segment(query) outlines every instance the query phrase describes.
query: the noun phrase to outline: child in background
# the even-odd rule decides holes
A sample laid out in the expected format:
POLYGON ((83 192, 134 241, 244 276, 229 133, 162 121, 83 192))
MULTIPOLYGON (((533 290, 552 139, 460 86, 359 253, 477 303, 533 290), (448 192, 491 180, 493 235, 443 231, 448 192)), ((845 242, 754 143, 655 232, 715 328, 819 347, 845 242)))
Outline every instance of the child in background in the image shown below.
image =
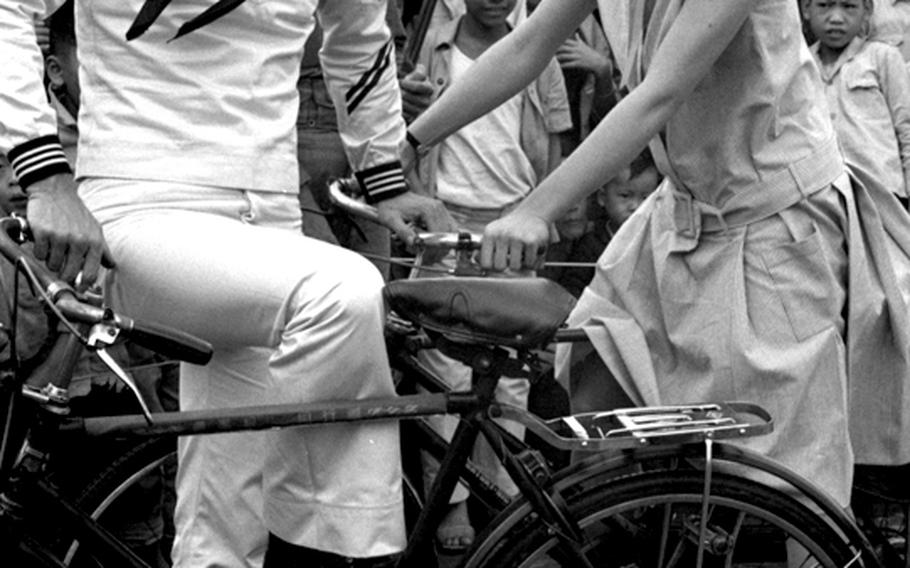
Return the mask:
POLYGON ((546 256, 546 262, 543 267, 537 270, 537 275, 554 280, 571 291, 565 280, 565 275, 574 269, 568 267, 563 264, 576 262, 578 245, 581 239, 594 228, 594 219, 602 216, 593 198, 592 197, 580 201, 554 224, 558 239, 547 247, 546 256))
POLYGON ((899 49, 905 62, 910 62, 910 2, 906 0, 874 0, 874 10, 870 22, 870 35, 871 39, 884 42, 894 46, 899 49))
MULTIPOLYGON (((847 163, 877 198, 886 199, 889 192, 898 198, 906 210, 910 188, 910 75, 897 48, 882 42, 868 40, 866 34, 873 9, 871 0, 803 0, 803 13, 817 42, 810 47, 819 65, 834 126, 847 163)), ((879 206, 891 207, 888 200, 879 206)))
MULTIPOLYGON (((40 378, 53 379, 58 372, 65 344, 55 321, 37 295, 33 294, 24 277, 19 275, 18 295, 14 299, 16 267, 4 258, 0 258, 0 365, 10 365, 12 354, 10 342, 14 301, 16 305, 16 355, 19 361, 20 372, 34 380, 40 378)), ((107 512, 108 518, 117 520, 109 525, 118 527, 118 537, 130 544, 147 562, 156 567, 169 566, 165 559, 169 545, 166 539, 168 520, 164 515, 168 483, 157 470, 141 481, 131 492, 123 507, 107 512)), ((67 392, 70 410, 77 416, 124 414, 140 412, 139 407, 132 395, 108 367, 89 351, 82 351, 67 392)), ((54 453, 50 468, 68 472, 61 479, 63 490, 77 489, 129 449, 134 442, 93 440, 89 445, 78 444, 60 448, 54 453)), ((141 347, 120 342, 105 349, 133 378, 152 412, 161 412, 163 408, 158 389, 166 373, 153 354, 141 347)), ((25 217, 26 199, 5 156, 0 155, 0 216, 12 215, 25 217)))
MULTIPOLYGON (((661 178, 649 150, 645 149, 629 166, 621 170, 617 176, 605 184, 596 194, 597 203, 603 211, 602 216, 588 215, 592 220, 592 230, 583 233, 576 238, 563 241, 565 235, 560 231, 561 241, 547 248, 547 261, 560 261, 580 263, 595 263, 601 255, 617 230, 658 186, 661 178), (571 243, 567 249, 563 242, 571 243)), ((539 271, 540 275, 556 281, 578 298, 594 276, 594 266, 587 268, 581 267, 549 268, 539 271)), ((586 207, 587 211, 595 212, 598 208, 586 207)), ((569 216, 578 208, 571 209, 569 216)), ((562 224, 558 221, 557 228, 562 224)))
MULTIPOLYGON (((615 67, 611 49, 601 27, 599 13, 596 9, 592 14, 585 18, 576 31, 556 52, 556 58, 560 65, 564 78, 572 115, 573 127, 563 134, 563 156, 568 156, 588 135, 601 119, 618 101, 618 73, 615 67)), ((541 0, 527 0, 527 8, 529 13, 533 12, 541 0)))
POLYGON ((78 132, 77 121, 80 98, 80 88, 78 76, 78 63, 76 37, 72 0, 70 0, 47 19, 44 26, 47 30, 48 44, 45 54, 45 72, 49 98, 56 112, 58 134, 69 164, 75 164, 77 151, 78 132))
MULTIPOLYGON (((0 295, 4 307, 0 311, 0 330, 10 326, 13 301, 17 304, 17 352, 23 373, 34 380, 51 379, 56 376, 65 345, 55 319, 49 316, 43 304, 19 275, 18 296, 14 298, 16 268, 4 259, 0 259, 0 295)), ((74 163, 78 133, 76 125, 79 103, 78 67, 72 0, 69 0, 45 22, 49 43, 44 55, 49 96, 57 113, 59 136, 68 160, 74 163)), ((118 530, 117 536, 132 545, 151 566, 168 566, 170 519, 165 506, 172 492, 172 481, 156 470, 132 489, 123 506, 106 513, 118 530)), ((139 413, 140 408, 133 395, 109 368, 91 352, 83 350, 79 358, 67 391, 70 411, 79 416, 139 413)), ((177 363, 163 360, 159 355, 135 344, 119 342, 105 348, 115 361, 132 377, 151 411, 176 410, 177 363)), ((62 447, 54 453, 51 468, 67 472, 65 489, 76 488, 127 451, 135 442, 94 440, 91 444, 62 447)), ((15 177, 6 156, 0 155, 0 215, 26 216, 27 198, 15 177)), ((6 341, 0 359, 6 365, 11 355, 6 341)), ((5 341, 9 335, 2 333, 0 341, 5 341)), ((100 295, 100 286, 91 291, 100 295)))
MULTIPOLYGON (((823 1, 804 0, 803 15, 816 41, 811 48, 819 64, 833 122, 847 163, 868 189, 882 216, 905 215, 910 194, 910 76, 895 42, 873 41, 866 38, 873 10, 872 0, 823 1)), ((874 482, 879 491, 872 496, 867 492, 855 492, 850 506, 866 518, 876 518, 875 524, 900 534, 903 515, 891 516, 896 506, 877 496, 898 490, 888 480, 901 478, 895 463, 882 465, 861 457, 856 462, 854 483, 857 488, 874 482)), ((866 411, 881 412, 882 406, 864 403, 854 411, 864 421, 866 411)), ((891 0, 878 0, 874 8, 893 9, 891 0)), ((906 282, 910 273, 906 270, 897 274, 906 282)))
MULTIPOLYGON (((419 178, 430 194, 441 200, 462 229, 478 233, 527 195, 561 159, 560 133, 572 126, 562 73, 553 59, 533 83, 489 113, 462 129, 423 157, 417 167, 419 178)), ((465 16, 430 30, 417 61, 426 71, 437 95, 470 75, 472 62, 512 29, 506 20, 515 8, 516 0, 465 0, 465 16)), ((472 542, 474 535, 466 504, 467 492, 460 485, 453 495, 450 510, 437 531, 437 543, 442 550, 460 552, 472 542)), ((436 371, 457 391, 470 389, 470 368, 435 351, 424 351, 421 356, 424 363, 436 371)), ((517 488, 499 464, 485 441, 479 441, 474 460, 487 470, 505 491, 515 493, 517 488)), ((502 378, 497 389, 497 400, 521 407, 527 407, 529 387, 526 378, 502 378)), ((440 417, 432 422, 437 429, 450 438, 458 421, 440 417)), ((436 475, 436 462, 425 461, 425 478, 428 482, 436 475)), ((506 427, 517 436, 523 436, 523 428, 509 422, 506 427)))
MULTIPOLYGON (((28 286, 24 281, 20 281, 18 314, 18 323, 16 329, 16 352, 22 369, 26 373, 37 366, 49 353, 52 343, 49 339, 50 324, 39 299, 30 293, 28 286)), ((13 354, 10 345, 13 299, 15 269, 11 263, 1 260, 0 265, 0 293, 2 297, 0 303, 0 362, 5 365, 13 354)), ((0 155, 0 215, 8 215, 13 213, 24 218, 27 199, 21 189, 5 156, 0 155)))
MULTIPOLYGON (((598 191, 597 196, 598 203, 604 208, 605 216, 602 231, 606 236, 604 246, 620 227, 638 208, 642 203, 657 187, 662 179, 649 150, 645 149, 632 161, 628 167, 622 169, 618 175, 607 183, 598 191)), ((597 255, 598 257, 605 247, 601 247, 597 255)))
MULTIPOLYGON (((462 228, 478 232, 520 200, 559 163, 561 155, 560 134, 571 127, 570 113, 563 79, 556 60, 551 60, 542 73, 526 88, 493 111, 461 129, 448 140, 421 157, 417 167, 419 177, 428 192, 442 201, 462 228)), ((469 74, 472 62, 512 28, 506 21, 517 0, 467 0, 465 16, 429 31, 418 60, 426 71, 438 97, 450 86, 469 74)))

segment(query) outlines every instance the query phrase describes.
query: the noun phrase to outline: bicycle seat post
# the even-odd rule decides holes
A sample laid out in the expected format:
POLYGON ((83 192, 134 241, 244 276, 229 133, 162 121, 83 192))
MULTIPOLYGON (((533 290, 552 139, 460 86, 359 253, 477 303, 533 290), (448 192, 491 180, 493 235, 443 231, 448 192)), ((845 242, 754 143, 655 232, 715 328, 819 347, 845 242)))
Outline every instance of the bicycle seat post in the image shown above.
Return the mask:
POLYGON ((448 452, 441 461, 438 473, 428 493, 426 503, 417 520, 405 551, 399 561, 398 566, 408 566, 422 554, 422 548, 432 541, 432 537, 443 517, 450 498, 468 459, 471 455, 480 430, 479 424, 489 416, 488 410, 494 401, 494 394, 500 377, 509 362, 509 352, 499 347, 455 342, 441 337, 436 345, 443 353, 464 363, 472 368, 472 396, 459 402, 451 401, 447 408, 448 413, 462 413, 462 418, 451 440, 448 452))
POLYGON ((471 343, 453 341, 442 336, 437 342, 436 346, 444 354, 460 361, 472 368, 472 391, 479 396, 483 403, 484 410, 492 401, 500 377, 505 374, 513 362, 508 351, 500 347, 471 343))

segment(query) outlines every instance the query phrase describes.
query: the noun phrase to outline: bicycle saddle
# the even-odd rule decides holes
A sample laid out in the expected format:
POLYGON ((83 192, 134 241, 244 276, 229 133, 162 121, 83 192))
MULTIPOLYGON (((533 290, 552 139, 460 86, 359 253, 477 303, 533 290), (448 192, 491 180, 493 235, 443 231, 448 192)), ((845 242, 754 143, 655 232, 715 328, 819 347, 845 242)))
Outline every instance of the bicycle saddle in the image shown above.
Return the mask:
POLYGON ((544 278, 497 278, 461 277, 457 278, 433 278, 393 281, 387 284, 383 293, 388 306, 399 315, 429 330, 438 332, 458 341, 477 343, 491 343, 510 347, 523 348, 542 346, 552 338, 575 304, 575 298, 555 282, 544 278))

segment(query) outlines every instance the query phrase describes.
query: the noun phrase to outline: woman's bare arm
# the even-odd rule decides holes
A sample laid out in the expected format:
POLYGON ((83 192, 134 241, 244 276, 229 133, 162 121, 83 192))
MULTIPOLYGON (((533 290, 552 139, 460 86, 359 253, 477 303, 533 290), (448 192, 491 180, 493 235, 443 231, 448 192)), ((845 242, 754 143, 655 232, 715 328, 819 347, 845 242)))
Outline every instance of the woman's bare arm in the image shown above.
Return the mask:
POLYGON ((411 124, 409 131, 424 145, 432 145, 498 106, 516 94, 539 76, 554 55, 556 50, 594 8, 596 0, 544 0, 529 18, 484 53, 461 80, 452 86, 425 112, 411 124))
POLYGON ((665 125, 680 106, 708 73, 744 23, 754 0, 687 0, 655 56, 642 83, 618 104, 579 147, 510 215, 490 225, 486 232, 481 261, 496 268, 533 266, 537 259, 537 249, 546 245, 549 234, 546 227, 561 216, 571 205, 594 191, 632 160, 665 125))

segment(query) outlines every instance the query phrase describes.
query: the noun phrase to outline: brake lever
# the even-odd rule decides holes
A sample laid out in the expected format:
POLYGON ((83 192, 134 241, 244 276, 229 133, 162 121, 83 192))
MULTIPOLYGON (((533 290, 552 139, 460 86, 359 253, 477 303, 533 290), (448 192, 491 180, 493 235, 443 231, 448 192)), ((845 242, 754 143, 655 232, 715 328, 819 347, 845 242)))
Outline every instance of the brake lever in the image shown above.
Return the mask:
POLYGON ((99 357, 105 364, 129 389, 133 394, 138 402, 148 425, 152 425, 154 421, 151 413, 135 381, 116 361, 106 350, 106 346, 112 345, 119 335, 119 330, 114 326, 103 323, 99 323, 92 326, 87 339, 87 344, 99 357))

